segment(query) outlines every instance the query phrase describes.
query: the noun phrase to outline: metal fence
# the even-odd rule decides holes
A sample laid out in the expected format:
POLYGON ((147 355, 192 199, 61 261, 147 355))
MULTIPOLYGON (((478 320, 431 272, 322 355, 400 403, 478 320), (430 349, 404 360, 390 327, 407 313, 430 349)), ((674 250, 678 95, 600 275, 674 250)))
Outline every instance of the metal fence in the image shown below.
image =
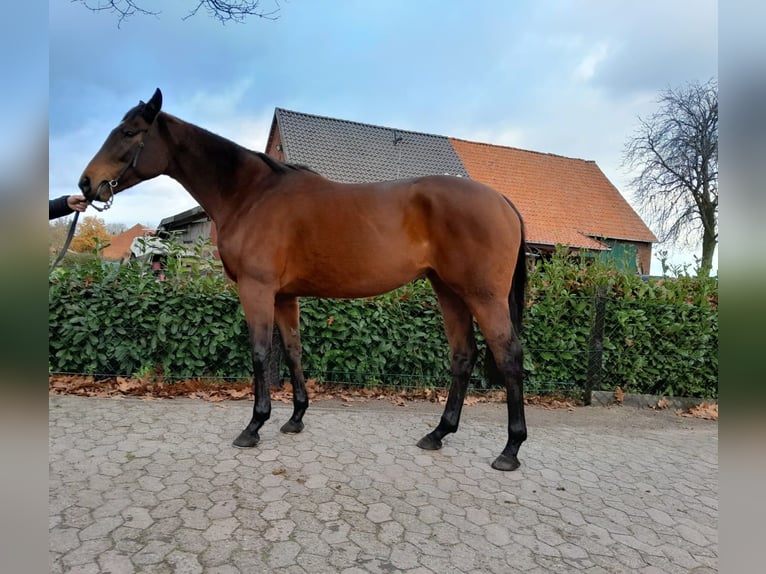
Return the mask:
MULTIPOLYGON (((532 302, 527 311, 522 335, 526 391, 533 393, 563 392, 582 396, 587 403, 592 390, 612 390, 619 385, 627 392, 717 397, 718 347, 717 309, 689 304, 670 304, 613 298, 599 292, 592 297, 541 298, 532 302)), ((243 325, 231 334, 232 341, 216 350, 216 341, 205 338, 203 326, 189 325, 181 334, 158 337, 156 328, 145 324, 141 327, 113 329, 106 325, 94 331, 85 324, 76 344, 94 345, 101 349, 97 358, 78 369, 79 373, 105 377, 162 375, 168 379, 196 378, 243 380, 250 376, 251 366, 246 330, 243 325), (145 357, 188 356, 188 364, 166 371, 145 357), (129 347, 118 343, 127 337, 132 343, 129 347)), ((303 335, 303 366, 306 377, 328 382, 368 386, 393 386, 405 388, 450 386, 449 351, 437 312, 430 335, 420 340, 390 340, 385 333, 376 333, 372 323, 363 341, 348 335, 341 337, 303 335)), ((483 367, 483 340, 477 331, 480 356, 470 382, 474 389, 488 389, 483 367)), ((272 368, 280 381, 289 377, 281 351, 274 353, 272 368)))

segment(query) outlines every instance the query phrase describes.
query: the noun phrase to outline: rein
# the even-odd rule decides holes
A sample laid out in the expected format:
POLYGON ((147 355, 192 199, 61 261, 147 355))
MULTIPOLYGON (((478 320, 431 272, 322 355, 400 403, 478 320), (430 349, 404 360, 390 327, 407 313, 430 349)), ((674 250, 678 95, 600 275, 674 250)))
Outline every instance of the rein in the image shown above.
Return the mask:
MULTIPOLYGON (((115 195, 114 190, 119 184, 120 180, 130 167, 135 168, 137 164, 140 154, 144 147, 143 141, 138 143, 137 148, 132 160, 125 165, 119 173, 116 178, 100 184, 98 190, 105 183, 109 186, 110 196, 104 203, 103 207, 96 206, 91 201, 89 205, 99 212, 107 211, 113 203, 115 195)), ((65 255, 72 241, 80 212, 76 210, 64 244, 56 259, 50 268, 49 272, 52 272, 61 261, 65 255)))

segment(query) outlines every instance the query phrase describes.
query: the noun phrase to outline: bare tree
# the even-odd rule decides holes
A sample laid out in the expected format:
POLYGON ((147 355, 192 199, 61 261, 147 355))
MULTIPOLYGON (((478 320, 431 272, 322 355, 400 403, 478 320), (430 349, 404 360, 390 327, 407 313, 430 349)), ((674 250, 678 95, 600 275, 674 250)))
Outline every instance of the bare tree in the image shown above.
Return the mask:
MULTIPOLYGON (((230 22, 242 23, 249 16, 273 20, 277 19, 280 8, 277 0, 273 0, 273 10, 264 10, 260 8, 261 0, 236 0, 232 1, 212 0, 190 0, 191 9, 184 19, 194 16, 201 10, 205 11, 212 17, 224 24, 230 22)), ((118 26, 130 17, 136 14, 158 16, 161 12, 147 9, 143 7, 146 0, 70 0, 74 2, 78 2, 94 12, 105 11, 116 14, 118 18, 118 26)))
POLYGON ((115 223, 106 223, 105 228, 107 233, 112 236, 119 235, 127 230, 127 224, 119 222, 115 223))
POLYGON ((624 165, 631 169, 639 169, 638 174, 631 182, 640 209, 657 233, 660 240, 676 244, 701 245, 702 251, 698 272, 699 276, 708 276, 712 267, 712 260, 718 241, 718 87, 716 78, 703 84, 693 83, 676 90, 668 88, 658 98, 659 109, 647 121, 639 117, 640 126, 625 146, 624 165))
POLYGON ((71 222, 70 217, 64 217, 49 221, 49 249, 53 252, 59 251, 63 246, 65 242, 71 222))

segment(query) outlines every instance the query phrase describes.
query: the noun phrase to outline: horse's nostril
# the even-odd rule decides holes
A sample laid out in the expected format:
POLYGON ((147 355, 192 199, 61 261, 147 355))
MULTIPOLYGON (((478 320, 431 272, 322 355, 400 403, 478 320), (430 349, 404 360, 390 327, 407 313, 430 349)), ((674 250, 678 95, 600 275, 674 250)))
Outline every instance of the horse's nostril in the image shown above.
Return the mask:
POLYGON ((81 191, 85 194, 87 194, 90 190, 91 189, 90 180, 88 176, 82 176, 78 184, 81 191))

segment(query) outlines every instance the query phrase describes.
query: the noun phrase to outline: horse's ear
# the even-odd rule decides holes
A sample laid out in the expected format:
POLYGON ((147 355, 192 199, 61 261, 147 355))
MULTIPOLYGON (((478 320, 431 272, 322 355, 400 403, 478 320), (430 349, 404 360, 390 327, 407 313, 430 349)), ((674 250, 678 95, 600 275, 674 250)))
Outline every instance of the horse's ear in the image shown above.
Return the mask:
POLYGON ((159 88, 157 88, 149 102, 145 104, 141 113, 142 116, 147 123, 152 123, 162 107, 162 94, 159 88))

